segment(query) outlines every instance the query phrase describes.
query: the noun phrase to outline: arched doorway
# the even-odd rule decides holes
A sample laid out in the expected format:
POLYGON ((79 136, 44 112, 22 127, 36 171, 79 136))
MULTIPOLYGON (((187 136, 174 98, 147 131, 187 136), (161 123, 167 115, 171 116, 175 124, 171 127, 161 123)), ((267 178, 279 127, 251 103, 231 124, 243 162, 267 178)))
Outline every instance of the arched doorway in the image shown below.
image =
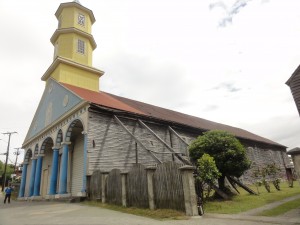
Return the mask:
POLYGON ((49 191, 50 178, 50 174, 52 162, 53 152, 52 148, 53 146, 53 142, 52 138, 48 137, 49 138, 46 138, 42 144, 40 153, 42 154, 40 155, 44 155, 42 167, 41 182, 41 196, 45 198, 49 191))
POLYGON ((82 133, 84 129, 82 122, 78 119, 75 119, 70 125, 67 132, 66 136, 66 140, 67 142, 71 142, 70 153, 70 191, 72 196, 76 196, 81 192, 83 184, 83 178, 84 172, 83 174, 84 166, 84 136, 82 133))

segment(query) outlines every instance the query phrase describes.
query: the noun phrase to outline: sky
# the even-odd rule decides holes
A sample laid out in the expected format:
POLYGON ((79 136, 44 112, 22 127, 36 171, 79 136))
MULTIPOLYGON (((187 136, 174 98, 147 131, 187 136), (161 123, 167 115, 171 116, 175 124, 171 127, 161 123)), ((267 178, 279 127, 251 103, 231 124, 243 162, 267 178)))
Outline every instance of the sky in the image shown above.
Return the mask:
MULTIPOLYGON (((100 79, 100 90, 224 124, 241 128, 284 145, 289 149, 300 146, 300 118, 289 88, 285 83, 300 63, 300 0, 294 0, 139 0, 79 0, 82 5, 92 10, 96 19, 92 29, 92 33, 97 43, 97 48, 93 54, 93 66, 106 72, 100 79)), ((11 136, 9 163, 15 163, 15 148, 21 147, 43 92, 45 85, 41 78, 53 61, 54 48, 50 42, 50 38, 56 29, 58 22, 54 14, 62 0, 43 1, 33 0, 20 1, 0 0, 0 12, 1 26, 0 41, 1 45, 0 56, 0 133, 19 132, 11 136)), ((8 135, 0 134, 0 154, 6 152, 7 148, 8 135)), ((21 162, 24 155, 22 150, 18 162, 21 162)), ((0 160, 4 160, 6 156, 0 155, 0 160)))

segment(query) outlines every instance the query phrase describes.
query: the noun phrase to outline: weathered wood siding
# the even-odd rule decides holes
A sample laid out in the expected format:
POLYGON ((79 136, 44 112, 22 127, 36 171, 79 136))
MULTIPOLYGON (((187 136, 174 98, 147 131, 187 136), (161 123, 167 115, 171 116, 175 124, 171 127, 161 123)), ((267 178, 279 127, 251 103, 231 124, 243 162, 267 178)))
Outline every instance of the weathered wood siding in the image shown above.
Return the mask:
MULTIPOLYGON (((88 144, 89 172, 91 173, 98 169, 105 171, 109 171, 114 168, 118 168, 122 170, 129 170, 136 161, 136 142, 130 135, 126 133, 120 125, 116 123, 112 117, 91 113, 90 114, 88 144)), ((147 130, 139 125, 137 121, 122 119, 122 121, 130 132, 134 134, 138 139, 147 149, 160 152, 170 151, 147 130)), ((157 163, 150 154, 139 145, 137 145, 138 157, 138 163, 141 163, 145 165, 152 165, 157 163)), ((159 128, 147 124, 157 132, 159 136, 169 144, 170 144, 169 137, 167 137, 167 126, 164 131, 159 131, 159 128)), ((168 161, 172 160, 171 155, 161 154, 155 154, 161 161, 168 161)))
POLYGON ((134 165, 127 175, 127 189, 126 187, 127 193, 127 205, 130 207, 148 208, 149 206, 148 193, 147 178, 147 174, 144 166, 140 164, 136 164, 138 165, 134 165))
POLYGON ((281 151, 277 150, 267 149, 255 147, 247 147, 246 150, 247 155, 249 160, 251 160, 253 167, 245 172, 243 176, 241 178, 242 181, 246 183, 251 183, 254 181, 251 175, 252 175, 254 167, 258 167, 261 168, 269 164, 275 163, 280 169, 280 174, 279 176, 284 179, 286 179, 286 165, 290 164, 289 163, 289 160, 287 154, 286 154, 281 151))
POLYGON ((72 163, 71 170, 72 168, 71 177, 71 192, 72 196, 77 196, 78 193, 81 192, 82 187, 83 183, 83 165, 84 161, 83 142, 83 135, 79 135, 76 139, 75 141, 73 150, 72 155, 72 160, 71 158, 72 163))
POLYGON ((151 190, 154 189, 154 203, 157 208, 174 209, 182 211, 185 211, 185 203, 183 185, 181 171, 178 169, 183 165, 173 162, 166 162, 158 165, 154 174, 152 184, 148 184, 147 173, 144 166, 139 164, 133 166, 131 170, 126 174, 127 180, 122 185, 122 175, 119 169, 114 169, 109 172, 109 174, 102 173, 98 170, 93 173, 90 180, 89 190, 90 198, 93 200, 100 200, 101 193, 101 181, 103 176, 107 176, 105 185, 105 202, 118 205, 122 205, 122 186, 124 186, 126 190, 126 206, 130 207, 149 208, 148 189, 148 185, 151 185, 151 190))
MULTIPOLYGON (((112 116, 89 112, 88 141, 88 173, 91 174, 96 170, 109 171, 114 168, 118 168, 122 171, 129 171, 132 166, 136 163, 136 141, 114 120, 112 116)), ((180 152, 186 155, 188 154, 186 142, 188 145, 201 134, 201 131, 189 130, 177 127, 172 127, 180 137, 176 135, 169 130, 167 125, 160 124, 152 122, 143 121, 150 129, 177 152, 180 152), (180 140, 181 137, 184 141, 180 140)), ((282 178, 285 178, 285 165, 289 165, 286 153, 282 151, 283 149, 261 146, 256 142, 240 140, 246 147, 252 147, 252 149, 257 149, 247 153, 250 159, 260 164, 265 164, 269 163, 271 159, 282 168, 282 178)), ((121 121, 130 132, 149 150, 162 153, 170 153, 170 150, 150 132, 145 128, 140 125, 138 121, 120 117, 121 121)), ((138 162, 146 166, 157 164, 157 161, 147 152, 141 146, 137 145, 138 157, 138 162)), ((153 154, 163 162, 173 161, 172 154, 153 154)), ((174 157, 175 162, 181 163, 181 161, 174 157)), ((246 173, 244 177, 249 175, 246 173)))
POLYGON ((118 169, 113 169, 109 174, 106 181, 106 198, 108 203, 118 205, 122 205, 122 184, 120 170, 118 169))
POLYGON ((185 211, 184 198, 183 190, 182 177, 179 169, 182 165, 172 162, 168 162, 170 163, 159 164, 154 174, 153 181, 154 179, 154 189, 155 203, 157 208, 173 209, 183 211, 185 211))
POLYGON ((101 171, 99 170, 95 170, 97 171, 94 171, 90 179, 90 185, 89 183, 90 190, 89 195, 90 193, 90 198, 93 200, 100 200, 101 198, 102 192, 101 185, 102 187, 101 178, 101 171))

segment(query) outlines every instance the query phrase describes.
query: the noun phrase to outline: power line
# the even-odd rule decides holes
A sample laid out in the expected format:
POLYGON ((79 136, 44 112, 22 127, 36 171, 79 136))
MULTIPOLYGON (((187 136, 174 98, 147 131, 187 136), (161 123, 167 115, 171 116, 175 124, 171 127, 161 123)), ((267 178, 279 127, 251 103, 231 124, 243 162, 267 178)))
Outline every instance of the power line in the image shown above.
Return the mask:
POLYGON ((1 133, 4 135, 8 134, 7 135, 9 136, 8 142, 6 155, 6 159, 5 163, 4 172, 2 178, 3 178, 2 181, 3 179, 2 187, 2 191, 4 191, 4 189, 6 182, 6 175, 7 163, 9 154, 10 140, 12 134, 16 134, 18 132, 7 132, 5 133, 1 133))

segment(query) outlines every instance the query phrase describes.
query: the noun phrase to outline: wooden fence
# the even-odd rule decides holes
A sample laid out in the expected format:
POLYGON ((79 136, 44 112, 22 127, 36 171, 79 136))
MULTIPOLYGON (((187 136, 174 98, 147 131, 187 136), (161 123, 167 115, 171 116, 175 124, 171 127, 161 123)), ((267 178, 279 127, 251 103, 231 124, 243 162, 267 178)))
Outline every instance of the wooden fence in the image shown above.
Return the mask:
POLYGON ((126 187, 127 193, 127 206, 131 207, 148 208, 149 208, 148 192, 147 181, 147 174, 144 166, 140 164, 135 164, 127 176, 127 189, 126 187))
POLYGON ((134 207, 156 209, 156 208, 173 209, 183 211, 185 211, 187 215, 198 215, 193 174, 194 168, 190 166, 183 166, 174 162, 166 162, 154 167, 149 167, 145 168, 142 164, 135 164, 129 172, 122 172, 118 169, 114 169, 108 173, 107 172, 95 171, 90 178, 89 191, 89 196, 91 200, 96 200, 113 204, 134 207))
POLYGON ((179 169, 182 165, 176 163, 170 162, 158 165, 153 177, 154 185, 154 192, 155 204, 157 208, 166 208, 178 210, 185 211, 183 191, 182 177, 179 169))

